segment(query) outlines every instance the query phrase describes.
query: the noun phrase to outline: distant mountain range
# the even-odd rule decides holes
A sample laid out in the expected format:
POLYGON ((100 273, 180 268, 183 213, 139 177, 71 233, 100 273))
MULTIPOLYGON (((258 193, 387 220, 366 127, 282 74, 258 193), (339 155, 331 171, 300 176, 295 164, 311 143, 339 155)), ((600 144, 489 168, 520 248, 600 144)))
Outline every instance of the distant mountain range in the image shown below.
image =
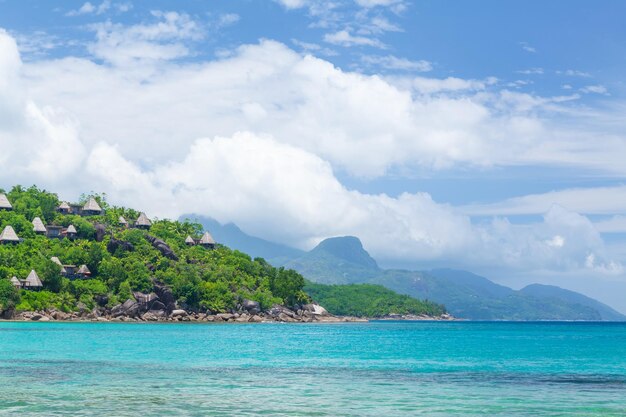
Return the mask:
POLYGON ((457 317, 475 320, 591 320, 624 321, 626 317, 605 304, 576 292, 549 285, 533 284, 519 290, 496 284, 488 279, 466 271, 447 269, 439 269, 427 271, 414 271, 394 269, 382 269, 363 247, 359 239, 351 236, 330 238, 323 241, 315 248, 307 252, 248 235, 233 224, 222 225, 212 219, 190 215, 182 217, 195 219, 204 225, 213 235, 217 241, 255 256, 263 257, 275 266, 283 266, 295 269, 311 281, 327 284, 369 283, 382 285, 399 293, 422 299, 427 299, 445 305, 449 312, 457 317))

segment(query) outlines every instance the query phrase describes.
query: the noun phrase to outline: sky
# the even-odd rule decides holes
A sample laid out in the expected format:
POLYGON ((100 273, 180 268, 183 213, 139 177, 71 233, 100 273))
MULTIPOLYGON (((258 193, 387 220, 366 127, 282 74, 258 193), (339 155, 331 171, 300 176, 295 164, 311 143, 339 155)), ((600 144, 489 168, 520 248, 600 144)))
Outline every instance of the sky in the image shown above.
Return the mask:
POLYGON ((308 250, 330 236, 356 235, 382 266, 415 268, 450 267, 468 269, 515 288, 536 282, 582 291, 626 313, 626 62, 626 4, 622 1, 454 1, 358 0, 68 1, 0 0, 0 188, 35 184, 73 202, 83 192, 105 192, 110 204, 136 207, 152 217, 173 218, 192 212, 235 224, 250 234, 308 250))

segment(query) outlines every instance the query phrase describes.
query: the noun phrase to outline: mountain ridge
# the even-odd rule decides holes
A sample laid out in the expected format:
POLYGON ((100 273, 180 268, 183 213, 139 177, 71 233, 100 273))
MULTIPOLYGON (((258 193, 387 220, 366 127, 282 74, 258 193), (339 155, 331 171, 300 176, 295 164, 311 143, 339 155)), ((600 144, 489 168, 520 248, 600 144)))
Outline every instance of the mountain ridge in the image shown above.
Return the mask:
MULTIPOLYGON (((262 246, 267 241, 273 250, 274 260, 268 259, 269 263, 295 269, 312 282, 327 284, 358 284, 365 283, 382 285, 399 293, 422 299, 427 299, 445 305, 449 312, 457 317, 478 320, 608 320, 625 321, 626 317, 607 305, 580 293, 559 287, 540 284, 532 284, 520 290, 515 290, 468 271, 442 268, 425 271, 415 271, 399 269, 382 269, 363 247, 359 239, 353 236, 332 237, 324 240, 309 252, 299 251, 289 253, 284 249, 290 247, 251 236, 237 228, 241 234, 237 238, 244 240, 249 239, 262 246)), ((229 246, 239 249, 236 241, 228 241, 229 246)))

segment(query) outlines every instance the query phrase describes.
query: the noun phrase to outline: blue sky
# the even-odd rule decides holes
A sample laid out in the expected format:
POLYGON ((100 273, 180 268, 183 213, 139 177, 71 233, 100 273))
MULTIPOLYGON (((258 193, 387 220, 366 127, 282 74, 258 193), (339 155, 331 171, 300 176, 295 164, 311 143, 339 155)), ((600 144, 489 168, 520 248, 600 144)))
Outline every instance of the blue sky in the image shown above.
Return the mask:
POLYGON ((621 1, 518 1, 291 0, 263 1, 77 1, 51 2, 0 0, 0 105, 7 117, 0 117, 1 163, 10 168, 0 173, 0 188, 35 183, 60 192, 68 200, 90 189, 105 191, 113 203, 140 206, 154 216, 173 217, 192 211, 235 223, 248 233, 307 249, 328 236, 356 234, 383 265, 416 267, 451 266, 472 270, 516 287, 532 282, 546 282, 586 292, 625 311, 626 264, 626 112, 624 74, 626 67, 626 4, 621 1))

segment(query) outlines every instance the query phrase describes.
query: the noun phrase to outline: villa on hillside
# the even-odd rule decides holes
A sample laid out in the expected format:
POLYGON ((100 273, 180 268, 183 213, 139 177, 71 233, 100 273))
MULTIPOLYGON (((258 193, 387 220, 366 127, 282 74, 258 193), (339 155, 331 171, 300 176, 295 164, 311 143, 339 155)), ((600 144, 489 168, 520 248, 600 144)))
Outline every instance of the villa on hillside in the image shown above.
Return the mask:
POLYGON ((23 280, 20 280, 15 276, 11 278, 11 283, 18 289, 37 291, 43 288, 43 284, 39 277, 35 271, 36 270, 31 270, 31 271, 27 278, 23 280))
POLYGON ((21 242, 21 240, 16 233, 12 226, 9 225, 8 224, 0 234, 0 244, 16 244, 21 242))
POLYGON ((43 222, 40 217, 35 217, 32 222, 33 226, 33 230, 36 234, 40 234, 44 235, 48 233, 45 226, 43 222))
POLYGON ((200 239, 195 239, 188 235, 185 240, 185 244, 189 246, 199 245, 208 249, 214 249, 216 245, 216 242, 212 236, 207 230, 200 239))
POLYGON ((139 216, 135 222, 135 223, 134 227, 139 229, 148 230, 152 225, 151 221, 149 219, 146 215, 146 214, 142 212, 139 216))
POLYGON ((77 265, 67 265, 62 263, 58 257, 54 256, 55 257, 51 257, 51 261, 61 267, 61 275, 71 280, 78 279, 85 279, 90 278, 92 274, 88 267, 84 264, 77 268, 77 265))
POLYGON ((103 214, 103 210, 98 203, 94 197, 90 197, 88 201, 84 205, 76 204, 68 204, 67 202, 63 202, 56 208, 57 212, 68 215, 73 214, 82 216, 86 216, 99 215, 103 214))
POLYGON ((12 205, 5 194, 1 193, 3 194, 0 194, 0 210, 11 210, 13 209, 12 205))

